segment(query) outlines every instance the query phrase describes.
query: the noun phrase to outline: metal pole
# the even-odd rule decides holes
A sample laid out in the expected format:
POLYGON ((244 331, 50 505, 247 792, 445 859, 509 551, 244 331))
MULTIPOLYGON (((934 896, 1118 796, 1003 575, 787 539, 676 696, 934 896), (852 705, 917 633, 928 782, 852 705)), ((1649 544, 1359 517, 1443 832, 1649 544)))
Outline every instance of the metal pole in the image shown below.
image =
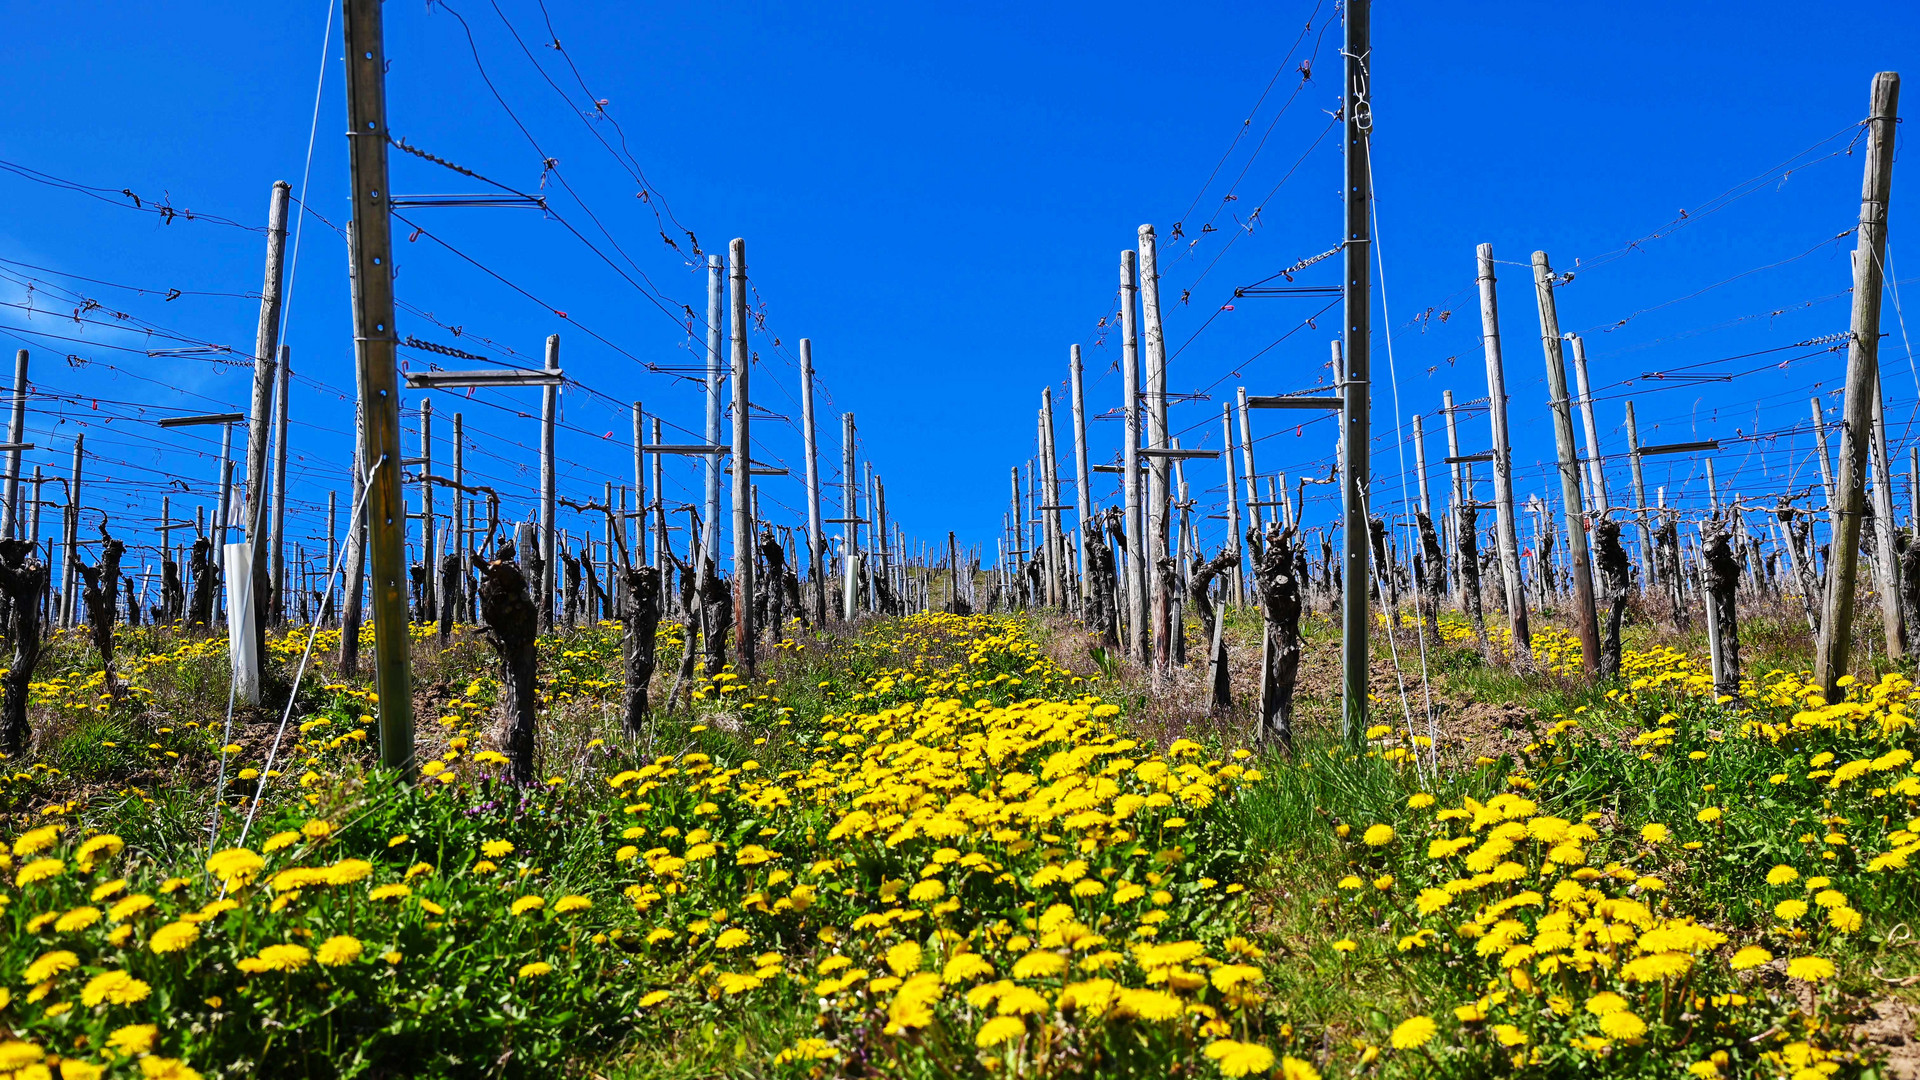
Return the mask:
POLYGON ((1369 539, 1367 493, 1370 470, 1370 154, 1370 0, 1348 0, 1345 17, 1343 116, 1345 144, 1343 190, 1345 209, 1343 304, 1343 371, 1339 367, 1344 465, 1345 518, 1343 526, 1345 585, 1343 592, 1343 720, 1346 745, 1356 751, 1363 745, 1367 719, 1370 626, 1368 580, 1369 539))
POLYGON ((375 685, 380 711, 381 759, 386 767, 405 768, 414 756, 405 556, 405 510, 401 487, 401 457, 388 196, 387 146, 390 137, 385 117, 385 64, 381 0, 343 0, 353 223, 352 246, 358 292, 355 319, 355 338, 363 418, 361 454, 373 472, 365 513, 370 538, 376 663, 375 685))
POLYGON ((1568 568, 1572 578, 1575 628, 1583 649, 1583 669, 1590 678, 1597 673, 1599 661, 1599 637, 1586 530, 1582 518, 1583 503, 1579 465, 1555 300, 1553 276, 1545 251, 1535 251, 1532 261, 1561 479, 1562 507, 1568 539, 1568 568))

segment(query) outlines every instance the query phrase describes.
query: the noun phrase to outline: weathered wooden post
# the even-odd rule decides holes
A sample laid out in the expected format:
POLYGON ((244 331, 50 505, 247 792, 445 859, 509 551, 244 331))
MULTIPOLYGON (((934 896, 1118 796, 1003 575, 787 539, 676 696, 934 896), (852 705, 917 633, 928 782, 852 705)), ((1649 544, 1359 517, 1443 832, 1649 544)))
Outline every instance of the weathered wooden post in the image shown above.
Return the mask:
POLYGON ((1873 535, 1876 573, 1875 590, 1881 606, 1882 620, 1889 661, 1899 661, 1906 656, 1907 635, 1899 601, 1900 591, 1900 562, 1895 549, 1896 528, 1890 462, 1891 455, 1887 438, 1882 395, 1879 386, 1876 360, 1875 385, 1871 393, 1872 417, 1872 441, 1870 456, 1874 476, 1870 490, 1875 526, 1873 535))
POLYGON ((1370 366, 1372 210, 1370 70, 1370 6, 1367 0, 1350 0, 1346 10, 1343 90, 1344 186, 1342 361, 1334 365, 1341 398, 1344 506, 1343 541, 1347 585, 1342 600, 1343 727, 1346 746, 1355 753, 1364 746, 1364 732, 1368 724, 1368 679, 1371 625, 1368 609, 1368 507, 1366 497, 1370 482, 1370 366))
MULTIPOLYGON (((253 607, 252 627, 254 656, 264 655, 264 643, 271 591, 269 580, 270 565, 267 541, 268 447, 272 432, 274 392, 281 351, 279 346, 287 214, 291 188, 286 181, 276 181, 271 189, 264 278, 256 334, 251 404, 248 427, 244 537, 252 552, 248 571, 252 579, 245 593, 253 607)), ((249 704, 258 704, 258 683, 256 679, 249 704)), ((229 497, 223 488, 222 503, 229 497)), ((230 620, 239 621, 231 611, 230 620)))
POLYGON ((1827 441, 1823 412, 1817 397, 1812 397, 1810 402, 1817 461, 1820 471, 1825 501, 1831 515, 1836 501, 1832 463, 1827 441))
MULTIPOLYGON (((706 445, 713 446, 722 445, 722 423, 727 327, 725 263, 720 255, 708 255, 707 355, 706 404, 706 445)), ((713 550, 712 540, 717 537, 720 505, 721 462, 715 454, 706 456, 704 479, 705 483, 702 519, 709 534, 708 550, 713 550)))
POLYGON ((455 577, 455 590, 453 595, 442 597, 443 602, 454 605, 456 621, 465 621, 468 616, 467 590, 466 586, 467 574, 465 568, 468 562, 468 500, 465 488, 463 414, 456 412, 453 416, 452 452, 455 510, 453 526, 454 543, 452 553, 459 557, 463 569, 455 577))
POLYGON ((1510 624, 1514 661, 1523 668, 1531 665, 1530 633, 1513 497, 1511 450, 1508 434, 1507 402, 1497 309, 1496 282, 1491 244, 1480 244, 1477 249, 1479 294, 1482 322, 1482 341, 1487 366, 1495 496, 1497 546, 1510 624))
POLYGON ((375 691, 379 700, 382 764, 397 768, 409 766, 413 756, 412 696, 405 557, 405 508, 401 488, 400 443, 387 163, 388 130, 385 113, 385 64, 380 0, 345 0, 346 62, 353 231, 351 244, 358 286, 355 332, 361 398, 364 415, 362 457, 374 471, 366 512, 372 552, 372 582, 376 645, 375 691))
POLYGON ((1641 561, 1645 576, 1645 585, 1649 588, 1657 586, 1660 580, 1659 561, 1655 554, 1651 530, 1648 524, 1648 506, 1645 496, 1643 471, 1640 453, 1640 445, 1633 403, 1630 399, 1625 404, 1626 427, 1629 446, 1629 455, 1640 544, 1641 561))
POLYGON ((1568 566, 1572 581, 1574 627, 1583 649, 1583 670, 1591 677, 1598 672, 1600 662, 1597 617, 1593 588, 1593 575, 1582 511, 1581 479, 1554 295, 1555 279, 1545 251, 1536 251, 1532 259, 1561 479, 1562 507, 1568 539, 1568 566))
POLYGON ((1873 404, 1870 398, 1878 398, 1878 347, 1884 258, 1899 82, 1897 73, 1881 72, 1874 78, 1868 121, 1868 142, 1856 249, 1842 438, 1824 604, 1815 660, 1815 678, 1831 703, 1844 696, 1837 680, 1848 671, 1858 545, 1873 404))
POLYGON ((855 421, 853 412, 842 413, 843 440, 842 527, 842 618, 851 623, 855 618, 857 594, 858 530, 858 482, 855 464, 855 421))
MULTIPOLYGON (((1159 300, 1156 237, 1152 224, 1142 224, 1138 229, 1140 291, 1142 307, 1143 356, 1146 372, 1147 437, 1149 447, 1162 452, 1168 448, 1167 362, 1159 300)), ((1169 458, 1153 455, 1149 460, 1147 507, 1147 559, 1155 563, 1168 556, 1170 543, 1169 498, 1169 458)), ((1172 594, 1161 585, 1162 575, 1151 572, 1153 644, 1153 670, 1156 681, 1170 669, 1172 644, 1170 638, 1172 594)))
POLYGON ((285 513, 286 509, 286 476, 288 453, 290 374, 290 346, 280 345, 275 394, 274 417, 275 430, 273 454, 271 552, 271 616, 274 624, 284 623, 287 617, 285 577, 286 573, 285 513))
POLYGON ((1709 456, 1703 459, 1707 480, 1709 511, 1711 515, 1716 516, 1720 513, 1719 494, 1713 457, 1709 456))
POLYGON ((821 491, 817 460, 817 446, 813 388, 814 373, 810 339, 802 338, 800 344, 802 429, 805 460, 805 477, 807 489, 807 532, 808 554, 806 563, 813 600, 814 621, 817 626, 824 626, 826 621, 825 549, 826 545, 822 526, 821 491))
POLYGON ((1123 396, 1122 490, 1124 498, 1127 587, 1127 652, 1144 664, 1148 658, 1145 544, 1139 470, 1141 394, 1137 320, 1136 252, 1130 250, 1121 252, 1120 260, 1123 396))
POLYGON ((1245 601, 1244 549, 1245 543, 1242 535, 1235 459, 1236 449, 1232 418, 1232 405, 1222 402, 1223 457, 1226 470, 1224 495, 1229 547, 1237 553, 1231 568, 1230 585, 1234 605, 1238 606, 1245 601))
POLYGON ((25 433, 25 417, 28 388, 29 350, 22 348, 16 352, 16 364, 9 431, 4 502, 0 507, 0 540, 13 539, 19 534, 19 497, 20 475, 25 433))
POLYGON ((1089 471, 1082 364, 1080 345, 1074 344, 1070 349, 1071 401, 1073 425, 1075 476, 1078 563, 1081 572, 1075 579, 1077 600, 1084 619, 1091 589, 1086 579, 1088 533, 1095 527, 1089 471))
POLYGON ((433 412, 430 398, 423 396, 420 402, 420 455, 421 550, 422 562, 426 569, 422 592, 424 615, 427 621, 434 621, 438 612, 435 584, 437 565, 435 545, 435 523, 433 484, 426 478, 432 474, 433 460, 432 418, 433 412))
POLYGON ((1588 512, 1591 516, 1601 514, 1610 503, 1603 467, 1603 459, 1589 386, 1584 341, 1577 334, 1567 333, 1564 337, 1572 346, 1577 391, 1583 422, 1587 454, 1588 512))
POLYGON ((755 560, 751 502, 750 377, 751 351, 748 343, 745 240, 737 237, 730 242, 732 361, 732 388, 733 532, 731 549, 737 646, 746 672, 751 675, 756 669, 755 631, 753 607, 755 560))
POLYGON ((84 448, 84 433, 77 433, 74 438, 74 445, 68 492, 68 510, 65 523, 63 567, 62 625, 69 628, 77 624, 77 584, 79 580, 77 569, 79 508, 81 504, 84 448))
MULTIPOLYGON (((530 583, 539 618, 539 628, 543 633, 552 629, 555 573, 558 565, 557 550, 555 545, 556 519, 555 441, 556 437, 559 385, 551 384, 542 387, 542 399, 540 455, 540 493, 538 550, 531 553, 540 560, 533 568, 537 579, 530 583)), ((560 371, 559 353, 560 338, 556 333, 546 338, 545 370, 560 371)))

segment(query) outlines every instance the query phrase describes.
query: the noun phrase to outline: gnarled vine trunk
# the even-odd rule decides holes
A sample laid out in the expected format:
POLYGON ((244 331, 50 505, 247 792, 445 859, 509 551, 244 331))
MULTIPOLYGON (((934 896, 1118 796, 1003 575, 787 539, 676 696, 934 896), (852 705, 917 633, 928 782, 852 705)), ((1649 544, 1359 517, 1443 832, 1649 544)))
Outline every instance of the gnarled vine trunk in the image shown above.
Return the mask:
POLYGON ((520 785, 534 782, 537 709, 537 664, 538 612, 529 591, 528 579, 515 558, 515 545, 511 541, 501 544, 493 561, 476 555, 471 558, 482 578, 478 593, 487 641, 493 646, 502 664, 503 713, 495 736, 509 760, 509 779, 520 785))

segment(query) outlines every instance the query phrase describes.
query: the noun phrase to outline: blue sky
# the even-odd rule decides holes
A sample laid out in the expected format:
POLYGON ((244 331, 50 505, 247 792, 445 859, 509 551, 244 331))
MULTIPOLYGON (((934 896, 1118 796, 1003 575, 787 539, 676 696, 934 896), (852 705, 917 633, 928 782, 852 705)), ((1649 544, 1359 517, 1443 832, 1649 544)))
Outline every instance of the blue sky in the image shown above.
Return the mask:
MULTIPOLYGON (((1118 337, 1099 326, 1114 310, 1118 254, 1146 221, 1159 228, 1171 371, 1174 423, 1188 445, 1218 446, 1221 400, 1318 386, 1336 323, 1318 298, 1233 299, 1231 291, 1334 245, 1340 224, 1335 5, 768 5, 631 5, 465 1, 388 4, 390 126, 411 143, 513 189, 546 193, 558 218, 519 208, 409 210, 429 236, 396 224, 400 331, 512 363, 536 364, 546 334, 561 333, 564 368, 584 385, 563 394, 562 492, 580 499, 629 478, 627 401, 690 431, 702 427, 697 386, 663 369, 702 362, 675 315, 683 302, 704 313, 704 270, 686 253, 742 236, 762 313, 754 401, 777 415, 756 425, 761 457, 799 470, 797 339, 811 337, 821 379, 822 470, 838 477, 838 413, 851 409, 895 515, 914 537, 991 544, 1007 503, 1007 467, 1030 456, 1041 388, 1053 386, 1066 474, 1072 473, 1065 386, 1069 345, 1084 346, 1093 410, 1119 406, 1118 337), (522 290, 474 269, 435 236, 522 290)), ((1871 3, 1842 20, 1808 5, 1385 5, 1374 11, 1375 170, 1385 293, 1376 299, 1375 471, 1398 497, 1401 416, 1424 412, 1439 498, 1442 389, 1466 401, 1486 394, 1472 275, 1476 242, 1517 264, 1541 248, 1576 279, 1558 292, 1562 328, 1587 333, 1604 452, 1620 454, 1622 400, 1634 399, 1646 442, 1719 437, 1722 488, 1749 494, 1804 487, 1812 476, 1807 397, 1839 390, 1844 356, 1799 343, 1842 331, 1862 156, 1848 152, 1873 73, 1917 54, 1920 16, 1909 4, 1871 3), (1707 384, 1643 378, 1687 365, 1741 376, 1707 384)), ((326 491, 345 487, 352 378, 341 222, 347 217, 338 12, 306 2, 268 5, 21 7, 9 14, 17 42, 0 87, 17 108, 0 136, 0 160, 97 188, 98 197, 0 172, 10 212, 0 222, 0 344, 31 347, 37 387, 29 463, 64 474, 74 431, 87 433, 89 497, 121 518, 153 516, 172 479, 176 505, 206 499, 214 440, 152 428, 145 418, 244 406, 248 372, 199 357, 151 357, 136 324, 250 351, 264 240, 257 231, 130 210, 118 191, 259 227, 273 180, 289 180, 306 203, 285 338, 294 350, 293 536, 322 536, 326 491)), ((1520 493, 1545 492, 1551 447, 1537 319, 1525 266, 1501 266, 1501 297, 1520 493)), ((435 395, 436 412, 466 414, 470 470, 502 488, 514 517, 533 505, 536 392, 435 395)), ((1272 412, 1260 416, 1260 470, 1324 473, 1332 425, 1272 412)), ((1890 302, 1883 353, 1891 425, 1904 447, 1920 386, 1890 302)), ((396 153, 396 194, 483 191, 479 182, 396 153)), ((1701 459, 1649 459, 1648 482, 1703 501, 1701 459)), ((1908 162, 1896 161, 1891 252, 1896 278, 1907 270, 1908 162)), ((762 481, 766 516, 791 524, 805 507, 798 477, 762 481)), ((1190 468, 1193 491, 1217 513, 1222 473, 1213 463, 1190 468)), ((1119 423, 1092 421, 1093 457, 1116 453, 1119 423)), ((692 497, 692 473, 677 463, 666 486, 670 504, 692 497)), ((1484 414, 1462 418, 1465 449, 1487 445, 1484 414)), ((1335 283, 1333 260, 1299 275, 1305 286, 1335 283)))

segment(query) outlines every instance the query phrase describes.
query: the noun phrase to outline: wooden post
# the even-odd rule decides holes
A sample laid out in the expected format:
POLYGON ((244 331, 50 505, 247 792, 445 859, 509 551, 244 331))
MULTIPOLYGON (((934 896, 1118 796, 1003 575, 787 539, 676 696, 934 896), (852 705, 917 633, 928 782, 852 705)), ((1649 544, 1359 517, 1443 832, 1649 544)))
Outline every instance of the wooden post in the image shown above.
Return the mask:
POLYGON ((751 352, 748 343, 745 247, 744 239, 736 238, 730 242, 732 360, 732 404, 733 518, 732 557, 734 581, 734 607, 737 648, 747 674, 751 675, 756 668, 755 629, 753 608, 755 560, 751 502, 750 377, 751 352))
POLYGON ((1043 496, 1047 506, 1057 508, 1046 511, 1044 520, 1047 549, 1050 599, 1055 606, 1064 607, 1067 601, 1066 590, 1067 583, 1064 576, 1065 552, 1062 517, 1059 509, 1059 483, 1057 467, 1058 459, 1051 389, 1045 386, 1042 390, 1040 421, 1040 449, 1043 496))
POLYGON ((1120 267, 1124 432, 1121 481, 1124 500, 1127 588, 1127 651, 1143 664, 1148 657, 1145 544, 1139 469, 1141 395, 1136 303, 1137 296, 1136 253, 1130 250, 1121 252, 1120 267))
MULTIPOLYGON (((1448 551, 1457 553, 1459 549, 1459 531, 1462 526, 1461 510, 1471 490, 1471 464, 1456 461, 1449 461, 1450 485, 1449 519, 1452 524, 1453 534, 1448 545, 1448 551)), ((1443 390, 1443 415, 1446 431, 1449 459, 1461 458, 1452 390, 1443 390)), ((1465 586, 1465 573, 1456 573, 1453 580, 1456 586, 1456 600, 1465 586)))
MULTIPOLYGON (((723 381, 727 328, 725 264, 720 254, 708 255, 707 353, 706 404, 706 445, 715 446, 722 444, 723 381)), ((717 537, 720 497, 721 462, 716 455, 709 454, 705 458, 703 523, 710 537, 717 537)), ((706 549, 711 552, 714 548, 710 542, 706 549)))
POLYGON ((1226 469, 1224 497, 1228 532, 1227 547, 1235 552, 1230 583, 1234 605, 1238 606, 1245 601, 1244 572, 1245 559, 1244 554, 1245 545, 1242 538, 1235 456, 1236 449, 1232 418, 1232 406, 1222 401, 1223 456, 1226 469))
POLYGON ((385 113, 385 64, 381 0, 344 0, 352 214, 351 246, 358 292, 354 326, 363 420, 361 457, 374 471, 365 511, 371 550, 376 666, 374 689, 379 701, 382 764, 392 768, 407 768, 413 757, 412 696, 405 554, 405 508, 401 490, 400 443, 387 163, 388 130, 385 113))
POLYGON ((25 439, 25 416, 28 387, 29 351, 23 348, 16 352, 16 365, 9 431, 9 442, 16 448, 7 452, 7 467, 4 496, 4 505, 0 507, 0 539, 12 539, 20 534, 19 497, 20 475, 23 450, 19 449, 25 439))
POLYGON ((1626 426, 1630 452, 1629 457, 1633 486, 1642 565, 1644 573, 1644 585, 1650 588, 1658 584, 1660 575, 1650 527, 1648 523, 1643 471, 1639 450, 1640 445, 1633 402, 1629 400, 1625 404, 1626 426))
MULTIPOLYGON (((330 562, 340 560, 337 531, 337 490, 329 489, 327 509, 327 536, 326 559, 330 562)), ((314 621, 321 621, 328 611, 338 611, 333 602, 334 574, 330 571, 327 581, 326 594, 320 601, 319 610, 315 612, 314 621)), ((304 570, 305 565, 304 560, 299 560, 298 564, 304 570)))
POLYGON ((813 601, 815 626, 825 625, 826 620, 825 580, 825 539, 822 529, 821 494, 817 460, 817 449, 813 386, 814 370, 812 360, 810 339, 802 338, 800 344, 802 430, 804 445, 807 504, 807 532, 808 554, 806 565, 813 601))
MULTIPOLYGON (((661 572, 663 582, 672 560, 668 556, 668 536, 664 505, 664 476, 663 455, 655 453, 652 463, 652 474, 654 501, 655 540, 653 554, 653 568, 661 572)), ((651 421, 651 438, 654 445, 662 444, 662 420, 656 415, 651 421)))
MULTIPOLYGON (((1071 402, 1073 423, 1077 530, 1076 537, 1078 561, 1081 572, 1074 577, 1076 600, 1084 618, 1089 597, 1089 586, 1084 577, 1088 530, 1094 528, 1083 390, 1083 372, 1080 346, 1076 343, 1070 347, 1071 402)), ((950 533, 950 557, 956 552, 950 533)))
POLYGON ((1874 77, 1868 121, 1868 144, 1856 249, 1842 438, 1824 604, 1815 660, 1815 678, 1831 703, 1844 696, 1837 679, 1848 672, 1858 542, 1873 401, 1879 394, 1877 361, 1885 247, 1899 83, 1898 74, 1883 71, 1874 77))
POLYGON ((644 444, 643 431, 644 412, 640 400, 632 403, 632 431, 635 496, 632 515, 625 518, 624 525, 627 531, 632 566, 637 568, 648 564, 645 554, 646 530, 646 483, 644 453, 641 448, 644 444))
POLYGON ((79 578, 76 561, 78 544, 79 509, 81 505, 84 446, 84 433, 77 433, 74 438, 74 446, 68 494, 68 505, 65 525, 63 567, 63 612, 62 625, 68 627, 76 626, 78 611, 77 597, 79 578))
POLYGON ((284 623, 287 617, 286 560, 285 524, 286 508, 286 475, 288 455, 290 376, 290 346, 282 344, 279 349, 274 412, 275 433, 273 454, 271 554, 272 563, 271 616, 274 623, 284 623))
MULTIPOLYGON (((1138 228, 1143 345, 1146 374, 1147 435, 1149 447, 1164 451, 1168 446, 1167 363, 1159 301, 1156 238, 1153 226, 1145 223, 1138 228)), ((1153 671, 1156 679, 1168 671, 1171 663, 1171 598, 1154 564, 1168 554, 1170 537, 1168 458, 1157 456, 1149 459, 1147 518, 1149 540, 1143 568, 1152 588, 1153 671)))
POLYGON ((1707 477, 1709 509, 1710 514, 1717 516, 1720 510, 1717 480, 1713 458, 1707 455, 1703 460, 1707 477))
POLYGON ((1263 528, 1266 521, 1274 519, 1275 515, 1271 510, 1264 511, 1259 505, 1258 483, 1247 393, 1245 386, 1236 389, 1238 419, 1246 500, 1246 519, 1250 528, 1263 528))
POLYGON ((1423 421, 1421 415, 1416 413, 1411 417, 1416 467, 1420 512, 1431 520, 1432 510, 1424 446, 1423 421))
POLYGON ((1820 471, 1825 500, 1831 513, 1835 503, 1834 478, 1826 435, 1823 412, 1817 397, 1812 397, 1810 401, 1817 459, 1820 471))
MULTIPOLYGON (((254 657, 263 656, 269 601, 269 555, 266 541, 268 484, 268 445, 271 437, 272 409, 278 363, 287 214, 291 188, 286 181, 276 181, 271 189, 263 287, 256 332, 251 406, 248 425, 244 538, 251 546, 250 583, 229 583, 229 596, 243 596, 251 600, 254 657)), ((258 704, 259 680, 254 679, 248 704, 258 704)))
POLYGON ((1895 549, 1895 507, 1891 477, 1891 460, 1876 361, 1875 385, 1871 393, 1872 417, 1870 459, 1874 477, 1869 490, 1876 524, 1873 537, 1876 569, 1875 590, 1879 599, 1889 661, 1897 661, 1905 658, 1907 637, 1899 598, 1901 591, 1901 565, 1895 549))
MULTIPOLYGON (((552 631, 556 573, 559 565, 555 540, 557 509, 555 440, 556 436, 559 386, 551 385, 542 388, 542 421, 540 451, 540 496, 538 550, 542 560, 538 580, 530 584, 538 613, 538 627, 543 632, 552 631)), ((560 337, 555 334, 547 337, 544 368, 549 371, 560 371, 560 337)), ((521 551, 520 558, 525 562, 526 554, 521 551)))
POLYGON ((1503 363, 1499 333, 1494 265, 1491 244, 1480 244, 1477 249, 1479 295, 1483 328, 1482 341, 1487 365, 1495 495, 1497 544, 1510 622, 1514 658, 1522 667, 1531 665, 1530 632, 1520 558, 1513 498, 1512 469, 1503 363))
POLYGON ((1568 333, 1564 337, 1572 346, 1577 391, 1583 420, 1587 460, 1588 512, 1591 516, 1602 511, 1610 504, 1603 466, 1603 455, 1600 445, 1589 385, 1584 340, 1578 334, 1568 333))
POLYGON ((436 620, 439 609, 436 594, 436 581, 438 576, 433 485, 425 479, 433 471, 432 434, 432 407, 430 398, 423 396, 420 405, 421 508, 422 516, 421 554, 425 573, 422 584, 423 601, 429 620, 436 620))
POLYGON ((1567 555, 1572 587, 1574 628, 1583 648, 1583 670, 1590 678, 1598 675, 1601 659, 1593 573, 1583 509, 1587 505, 1583 497, 1578 452, 1567 383, 1563 343, 1558 325, 1553 276, 1545 251, 1535 251, 1532 260, 1560 470, 1563 520, 1568 542, 1567 555))
POLYGON ((849 622, 854 620, 857 591, 856 571, 858 538, 858 484, 855 463, 855 421, 853 412, 847 412, 842 415, 843 439, 842 532, 842 617, 849 622))
POLYGON ((1363 745, 1368 716, 1368 677, 1371 626, 1368 609, 1369 526, 1366 499, 1370 475, 1370 282, 1372 189, 1370 159, 1370 0, 1348 0, 1345 22, 1343 100, 1344 140, 1343 365, 1335 367, 1342 401, 1341 426, 1344 448, 1345 519, 1342 526, 1346 578, 1342 617, 1344 739, 1349 750, 1357 752, 1363 745))

